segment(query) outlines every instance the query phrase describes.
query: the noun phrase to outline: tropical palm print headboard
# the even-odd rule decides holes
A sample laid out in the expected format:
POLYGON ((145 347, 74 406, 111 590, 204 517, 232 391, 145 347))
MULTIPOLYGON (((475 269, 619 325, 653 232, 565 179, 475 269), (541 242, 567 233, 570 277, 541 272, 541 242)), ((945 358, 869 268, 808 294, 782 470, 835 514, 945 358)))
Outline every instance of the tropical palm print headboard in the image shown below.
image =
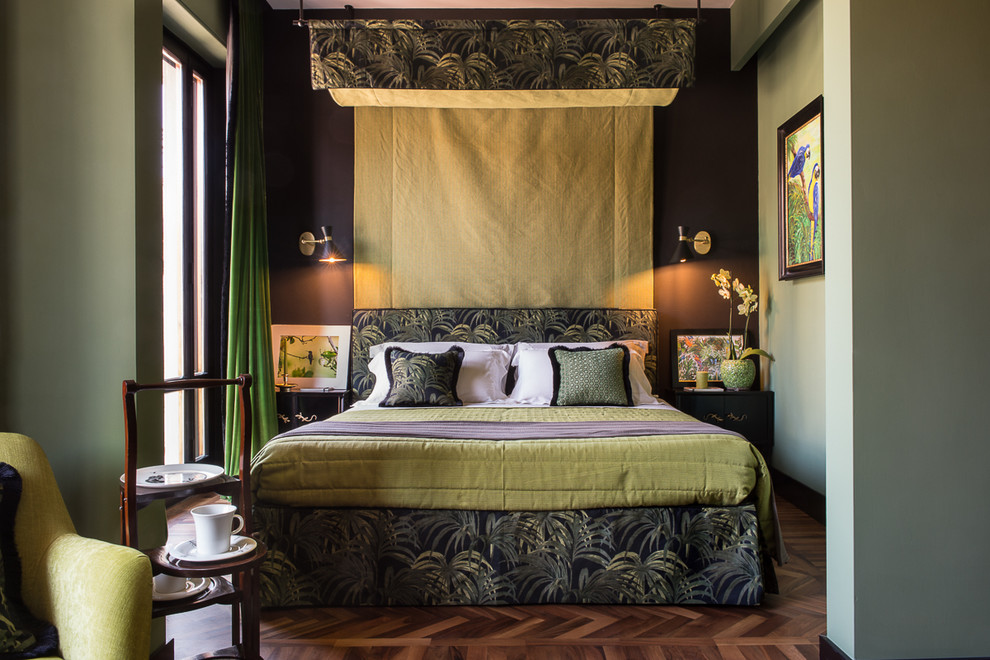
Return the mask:
POLYGON ((359 309, 354 311, 352 325, 349 399, 355 401, 366 398, 373 388, 374 380, 368 368, 370 346, 390 341, 454 341, 488 343, 605 341, 623 339, 648 340, 650 348, 645 363, 648 380, 656 389, 657 314, 655 310, 639 309, 582 309, 560 308, 528 309, 481 308, 414 308, 410 309, 359 309))

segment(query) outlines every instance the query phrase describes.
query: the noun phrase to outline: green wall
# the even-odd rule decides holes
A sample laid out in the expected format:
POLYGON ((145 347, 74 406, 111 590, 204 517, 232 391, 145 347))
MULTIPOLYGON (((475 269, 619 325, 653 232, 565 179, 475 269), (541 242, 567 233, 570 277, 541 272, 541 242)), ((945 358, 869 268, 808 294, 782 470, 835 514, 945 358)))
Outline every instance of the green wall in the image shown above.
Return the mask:
POLYGON ((829 636, 855 659, 985 656, 990 648, 990 573, 986 569, 990 513, 990 453, 983 412, 990 389, 980 372, 990 359, 986 335, 990 314, 982 284, 990 227, 981 194, 990 171, 985 159, 972 157, 990 149, 990 138, 983 128, 990 99, 990 47, 985 38, 990 5, 982 0, 952 2, 951 16, 933 15, 930 4, 914 0, 830 0, 825 6, 826 186, 828 274, 826 300, 827 329, 841 338, 826 344, 829 380, 827 412, 829 636), (833 272, 832 256, 843 247, 846 253, 833 272), (946 247, 936 257, 932 247, 946 247))
POLYGON ((225 42, 228 29, 228 8, 229 2, 225 0, 175 0, 184 7, 188 13, 192 15, 220 42, 225 42))
MULTIPOLYGON (((981 413, 990 390, 980 371, 990 360, 990 314, 981 280, 990 228, 980 195, 990 170, 984 158, 990 139, 982 128, 990 101, 990 49, 983 33, 990 16, 990 4, 977 0, 953 2, 951 20, 931 14, 931 5, 915 0, 802 0, 759 50, 759 118, 761 289, 765 296, 763 342, 777 357, 768 380, 778 401, 776 467, 827 494, 828 638, 855 659, 978 657, 990 650, 990 572, 985 570, 990 512, 990 481, 984 476, 990 455, 981 413), (826 277, 786 283, 776 281, 776 127, 823 90, 825 101, 825 177, 826 277)), ((745 0, 740 7, 751 12, 779 4, 768 0, 745 0)))
POLYGON ((163 25, 213 66, 224 67, 226 58, 226 37, 228 29, 228 20, 229 4, 228 0, 162 0, 163 25))
POLYGON ((821 276, 787 281, 778 281, 778 241, 777 128, 821 93, 823 86, 822 0, 806 0, 791 12, 758 53, 758 136, 759 144, 760 242, 761 344, 776 357, 764 386, 775 391, 775 446, 773 456, 774 467, 820 493, 825 494, 825 397, 824 304, 825 278, 821 276))
POLYGON ((990 389, 981 372, 990 362, 990 306, 982 286, 990 240, 990 223, 982 196, 990 171, 988 160, 971 156, 990 152, 990 136, 985 127, 990 99, 990 45, 986 38, 990 6, 985 0, 956 0, 948 16, 933 16, 930 4, 914 0, 859 0, 851 4, 851 116, 853 165, 852 202, 855 449, 856 644, 857 658, 985 656, 990 650, 990 571, 986 570, 990 537, 990 481, 986 474, 990 453, 983 413, 990 389), (920 486, 909 508, 893 482, 920 486), (944 257, 932 258, 933 238, 948 248, 944 257), (919 568, 919 555, 930 558, 919 568))
POLYGON ((849 655, 855 657, 857 594, 854 580, 856 541, 852 528, 857 512, 854 485, 854 408, 853 369, 854 359, 852 302, 853 248, 851 235, 853 162, 851 138, 850 86, 851 56, 848 0, 823 3, 824 87, 825 220, 826 290, 825 294, 826 414, 826 464, 827 636, 849 655))
POLYGON ((0 288, 3 316, 0 326, 0 428, 33 436, 47 452, 73 520, 81 533, 110 540, 119 538, 117 480, 123 465, 121 380, 160 374, 160 133, 161 3, 151 0, 45 0, 5 0, 1 12, 4 171, 0 258, 4 263, 0 288))
POLYGON ((731 63, 733 70, 740 70, 772 35, 793 8, 799 4, 800 0, 735 0, 731 8, 731 27, 732 31, 731 54, 731 63))

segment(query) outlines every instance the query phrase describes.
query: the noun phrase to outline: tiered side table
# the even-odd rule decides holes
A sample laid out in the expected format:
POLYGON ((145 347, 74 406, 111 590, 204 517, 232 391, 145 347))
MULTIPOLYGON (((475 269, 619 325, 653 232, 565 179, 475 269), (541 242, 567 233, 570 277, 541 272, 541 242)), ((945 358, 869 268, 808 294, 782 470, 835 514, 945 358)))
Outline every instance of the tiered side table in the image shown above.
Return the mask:
MULTIPOLYGON (((120 507, 122 544, 139 549, 137 519, 138 510, 158 499, 176 500, 206 493, 214 493, 229 497, 244 519, 244 528, 239 534, 250 537, 253 530, 251 510, 249 471, 251 428, 250 375, 245 374, 233 379, 177 379, 155 384, 139 384, 130 380, 123 382, 123 396, 125 419, 125 469, 121 480, 120 507), (238 458, 239 476, 223 474, 203 482, 164 487, 141 486, 136 483, 138 430, 135 397, 138 392, 151 390, 166 391, 235 386, 240 404, 240 454, 238 458)), ((267 549, 260 540, 257 545, 252 552, 226 560, 211 562, 193 562, 180 560, 169 554, 168 547, 144 549, 151 561, 153 574, 165 574, 190 578, 203 578, 209 581, 207 588, 199 594, 180 600, 154 602, 152 615, 158 617, 194 610, 216 604, 232 605, 231 647, 203 654, 196 658, 242 658, 260 660, 260 610, 258 570, 267 549)))

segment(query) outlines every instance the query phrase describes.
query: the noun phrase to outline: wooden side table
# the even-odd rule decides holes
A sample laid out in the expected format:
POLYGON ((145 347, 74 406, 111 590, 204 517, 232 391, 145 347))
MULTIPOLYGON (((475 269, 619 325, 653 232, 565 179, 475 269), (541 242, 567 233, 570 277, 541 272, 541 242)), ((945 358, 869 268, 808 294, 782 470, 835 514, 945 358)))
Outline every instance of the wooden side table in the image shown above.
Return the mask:
POLYGON ((726 391, 706 392, 678 391, 675 395, 675 407, 698 419, 741 434, 761 451, 764 457, 769 461, 774 443, 774 393, 770 391, 726 391))
POLYGON ((276 404, 279 433, 287 431, 303 424, 328 418, 343 411, 345 407, 344 400, 346 390, 322 390, 318 391, 282 390, 276 392, 276 404))
MULTIPOLYGON (((154 384, 139 384, 133 381, 123 381, 123 394, 125 421, 125 468, 120 487, 121 541, 125 545, 139 549, 137 511, 155 500, 173 500, 208 493, 214 493, 230 497, 244 521, 243 536, 250 537, 253 527, 249 478, 249 451, 251 434, 250 375, 242 375, 235 379, 180 379, 154 384), (172 391, 226 386, 237 385, 240 408, 240 454, 238 460, 239 476, 233 476, 221 473, 202 481, 165 486, 154 483, 151 477, 145 477, 150 485, 138 485, 137 449, 138 435, 135 395, 144 390, 172 391)), ((166 546, 142 550, 149 556, 153 573, 207 580, 205 590, 189 597, 170 601, 154 601, 151 616, 156 617, 190 611, 216 604, 231 604, 231 647, 203 654, 196 658, 242 658, 260 660, 260 620, 259 567, 268 550, 264 543, 254 539, 255 547, 250 552, 217 561, 182 561, 173 556, 166 546)), ((163 651, 154 657, 171 657, 171 647, 168 643, 163 651)))

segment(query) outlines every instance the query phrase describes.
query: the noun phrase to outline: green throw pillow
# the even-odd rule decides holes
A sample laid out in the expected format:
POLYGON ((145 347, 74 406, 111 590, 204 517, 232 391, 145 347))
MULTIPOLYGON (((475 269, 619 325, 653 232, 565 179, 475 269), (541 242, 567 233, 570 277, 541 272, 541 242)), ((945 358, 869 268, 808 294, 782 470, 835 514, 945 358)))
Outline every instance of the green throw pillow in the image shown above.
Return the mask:
POLYGON ((385 357, 390 388, 387 395, 379 405, 383 407, 446 406, 458 406, 463 405, 456 392, 457 381, 464 355, 464 350, 457 345, 442 353, 417 353, 394 347, 386 348, 385 357))
POLYGON ((618 343, 603 349, 552 347, 549 351, 553 373, 553 394, 550 405, 557 406, 591 405, 612 406, 632 406, 632 398, 629 374, 630 353, 627 347, 618 343))
POLYGON ((2 565, 0 569, 0 659, 33 658, 56 655, 58 647, 57 633, 54 627, 33 617, 22 602, 20 562, 14 538, 14 521, 22 490, 21 477, 14 467, 0 462, 0 561, 2 565))

